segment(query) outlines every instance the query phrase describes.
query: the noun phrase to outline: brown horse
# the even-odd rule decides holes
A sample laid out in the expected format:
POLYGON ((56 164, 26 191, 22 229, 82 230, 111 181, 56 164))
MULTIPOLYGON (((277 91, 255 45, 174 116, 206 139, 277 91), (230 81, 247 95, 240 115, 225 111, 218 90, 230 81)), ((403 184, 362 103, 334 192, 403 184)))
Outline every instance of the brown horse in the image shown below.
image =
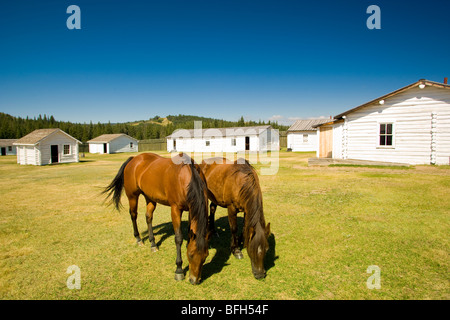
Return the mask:
POLYGON ((199 167, 191 158, 184 154, 178 155, 172 159, 164 158, 152 153, 144 153, 137 156, 129 158, 121 167, 113 180, 104 191, 118 210, 120 209, 120 199, 123 188, 129 200, 129 208, 135 236, 138 244, 142 244, 136 222, 139 196, 143 195, 147 201, 146 219, 148 226, 149 241, 152 251, 157 251, 152 225, 153 213, 157 203, 171 207, 171 217, 174 230, 177 253, 175 279, 180 280, 184 279, 184 274, 182 269, 181 246, 183 239, 181 228, 182 211, 189 211, 189 227, 187 253, 189 264, 189 274, 191 284, 198 284, 201 279, 201 270, 208 253, 208 202, 206 185, 204 177, 199 167))
POLYGON ((264 258, 269 246, 267 239, 270 234, 270 223, 266 226, 263 211, 262 195, 257 174, 251 165, 245 159, 240 159, 234 162, 230 162, 225 158, 210 158, 203 161, 200 166, 206 178, 208 191, 208 196, 211 201, 210 210, 210 218, 209 222, 211 231, 215 232, 214 227, 214 215, 218 205, 228 209, 228 218, 232 236, 231 239, 231 251, 236 258, 241 259, 243 255, 239 248, 239 243, 237 233, 237 213, 244 211, 244 225, 243 229, 244 243, 251 261, 252 269, 255 278, 260 279, 265 277, 266 273, 264 267, 264 258))

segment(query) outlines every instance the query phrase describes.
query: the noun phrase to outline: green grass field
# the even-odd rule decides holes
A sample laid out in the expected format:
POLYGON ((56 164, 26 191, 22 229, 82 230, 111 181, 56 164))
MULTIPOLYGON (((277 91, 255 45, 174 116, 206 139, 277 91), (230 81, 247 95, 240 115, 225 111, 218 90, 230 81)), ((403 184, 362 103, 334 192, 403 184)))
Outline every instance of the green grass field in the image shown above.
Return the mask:
MULTIPOLYGON (((277 175, 260 176, 266 221, 271 223, 270 249, 266 257, 267 278, 259 281, 252 276, 249 257, 244 250, 244 259, 236 260, 229 252, 230 233, 225 209, 219 207, 216 214, 219 237, 210 241, 210 252, 203 269, 203 282, 197 286, 191 285, 187 279, 177 283, 174 278, 176 252, 169 208, 159 205, 155 212, 154 223, 159 252, 152 253, 148 244, 142 247, 136 246, 126 200, 122 197, 124 208, 120 213, 104 205, 100 192, 114 177, 121 164, 130 154, 106 155, 88 155, 79 163, 38 167, 17 165, 15 156, 0 157, 0 196, 2 207, 0 213, 0 299, 450 299, 449 257, 450 171, 448 166, 417 166, 409 169, 388 167, 307 167, 307 158, 314 154, 281 152, 280 165, 277 175), (66 269, 75 264, 81 269, 81 289, 68 290, 66 269), (381 269, 381 288, 369 290, 365 284, 371 274, 365 272, 371 264, 381 269)), ((138 220, 141 234, 146 235, 145 208, 142 198, 138 220)), ((182 248, 184 267, 188 266, 184 241, 182 248)), ((183 213, 183 229, 187 229, 187 213, 183 213)))

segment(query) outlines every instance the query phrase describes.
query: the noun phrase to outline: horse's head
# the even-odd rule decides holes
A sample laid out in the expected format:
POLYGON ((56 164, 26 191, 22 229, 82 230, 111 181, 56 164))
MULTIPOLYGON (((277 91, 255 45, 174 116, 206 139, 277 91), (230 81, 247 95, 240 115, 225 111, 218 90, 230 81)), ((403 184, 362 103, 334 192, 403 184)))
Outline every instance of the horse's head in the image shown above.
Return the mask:
POLYGON ((256 279, 261 279, 266 276, 266 272, 264 268, 264 258, 269 248, 268 237, 270 234, 270 223, 265 226, 259 224, 255 227, 249 227, 249 236, 247 248, 248 253, 251 261, 252 267, 252 272, 256 279))
POLYGON ((207 233, 204 239, 199 239, 195 233, 191 229, 188 234, 187 255, 189 263, 189 279, 192 284, 199 284, 201 280, 201 273, 203 265, 206 259, 209 254, 208 248, 208 244, 210 233, 207 233))

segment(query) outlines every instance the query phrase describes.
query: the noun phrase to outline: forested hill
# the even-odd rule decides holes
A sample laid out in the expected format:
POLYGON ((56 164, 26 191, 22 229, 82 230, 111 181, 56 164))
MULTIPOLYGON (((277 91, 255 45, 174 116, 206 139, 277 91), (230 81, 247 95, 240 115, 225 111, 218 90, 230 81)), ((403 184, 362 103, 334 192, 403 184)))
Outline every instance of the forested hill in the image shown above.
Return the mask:
POLYGON ((244 121, 243 116, 236 122, 189 115, 170 115, 165 118, 157 116, 147 120, 141 120, 133 122, 119 123, 78 123, 59 121, 55 120, 54 116, 41 115, 37 118, 26 118, 16 117, 0 112, 0 139, 9 139, 20 138, 37 129, 48 128, 59 128, 79 140, 85 142, 102 134, 119 133, 125 133, 139 140, 163 138, 170 134, 175 130, 180 128, 189 129, 194 128, 194 121, 202 121, 202 128, 217 128, 241 126, 272 125, 272 127, 281 131, 287 130, 288 127, 280 125, 276 122, 266 122, 244 121))

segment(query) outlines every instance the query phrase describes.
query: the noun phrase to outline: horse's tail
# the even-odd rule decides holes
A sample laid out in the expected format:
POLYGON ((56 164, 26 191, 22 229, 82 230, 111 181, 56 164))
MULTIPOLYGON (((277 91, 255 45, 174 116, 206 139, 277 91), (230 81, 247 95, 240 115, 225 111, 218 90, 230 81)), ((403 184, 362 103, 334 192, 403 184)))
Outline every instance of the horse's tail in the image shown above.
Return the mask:
POLYGON ((191 170, 191 179, 188 186, 187 199, 188 204, 190 213, 192 219, 196 221, 197 225, 197 231, 196 238, 197 248, 199 251, 203 251, 207 245, 206 237, 208 224, 208 202, 206 192, 206 183, 202 179, 198 171, 193 159, 192 158, 189 165, 191 170))
POLYGON ((112 181, 103 191, 102 194, 107 194, 106 199, 111 198, 110 204, 114 204, 115 208, 120 211, 121 204, 120 199, 121 199, 121 195, 124 184, 124 170, 127 165, 133 158, 134 157, 130 157, 123 163, 114 179, 112 181))

